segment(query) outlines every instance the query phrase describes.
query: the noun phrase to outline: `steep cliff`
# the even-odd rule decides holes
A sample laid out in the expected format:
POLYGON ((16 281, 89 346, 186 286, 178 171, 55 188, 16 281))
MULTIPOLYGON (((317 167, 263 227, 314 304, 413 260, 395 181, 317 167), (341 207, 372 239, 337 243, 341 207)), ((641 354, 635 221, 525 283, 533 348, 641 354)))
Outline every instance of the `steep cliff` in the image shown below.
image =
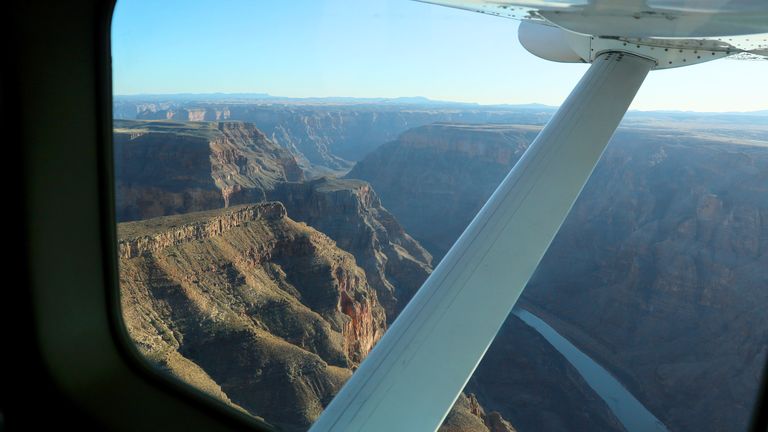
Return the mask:
MULTIPOLYGON (((313 172, 343 172, 352 167, 354 161, 360 160, 377 147, 396 138, 403 132, 414 127, 440 122, 493 123, 507 122, 543 124, 553 112, 550 108, 542 107, 476 107, 469 105, 443 104, 411 104, 399 105, 394 101, 388 104, 338 103, 317 104, 296 102, 249 103, 199 102, 181 102, 161 104, 156 103, 134 104, 135 113, 131 118, 160 120, 191 121, 228 119, 253 123, 273 141, 296 155, 304 169, 313 172)), ((120 112, 130 115, 122 104, 120 112)))
POLYGON ((146 356, 169 372, 285 429, 304 430, 328 402, 386 329, 384 312, 352 256, 338 248, 328 237, 287 217, 283 206, 277 202, 256 205, 125 223, 118 226, 122 307, 129 333, 146 356))
MULTIPOLYGON (((337 247, 331 239, 304 224, 291 221, 281 203, 266 203, 118 224, 122 314, 129 333, 141 353, 159 369, 238 409, 259 417, 281 430, 306 430, 387 329, 384 311, 353 257, 337 247)), ((508 431, 512 428, 497 412, 487 416, 476 401, 474 412, 465 412, 461 399, 449 418, 475 418, 477 428, 461 428, 464 432, 508 431)), ((447 431, 457 420, 450 420, 441 430, 447 431)))
POLYGON ((440 429, 441 432, 516 432, 516 429, 496 411, 487 413, 474 394, 467 395, 462 393, 449 413, 440 429))
POLYGON ((662 420, 676 430, 746 430, 768 348, 768 322, 765 318, 765 307, 768 303, 768 141, 740 139, 751 134, 746 130, 732 132, 730 138, 683 131, 622 131, 600 164, 530 284, 525 299, 560 331, 612 370, 662 420))
POLYGON ((171 120, 181 122, 215 121, 230 120, 231 116, 229 108, 225 106, 219 107, 203 107, 199 106, 181 107, 175 104, 165 103, 166 104, 148 103, 136 106, 132 116, 131 116, 125 106, 119 111, 120 117, 116 116, 116 118, 127 119, 152 120, 171 120))
POLYGON ((236 204, 263 200, 277 181, 302 181, 303 172, 292 155, 270 141, 251 124, 232 122, 206 123, 144 122, 115 120, 114 149, 116 192, 116 212, 119 221, 132 220, 218 208, 236 204))
MULTIPOLYGON (((768 176, 768 140, 764 127, 744 125, 728 129, 701 123, 689 129, 681 126, 620 129, 523 295, 522 302, 614 374, 636 397, 673 430, 740 430, 746 427, 763 362, 768 352, 768 324, 762 311, 768 302, 768 176)), ((438 257, 443 255, 521 154, 536 131, 517 126, 487 126, 438 125, 415 129, 370 154, 348 175, 369 181, 381 195, 382 201, 410 233, 438 257)), ((475 382, 497 396, 484 399, 481 389, 471 388, 484 401, 514 400, 514 394, 498 384, 500 376, 513 373, 508 360, 493 362, 494 353, 522 332, 507 332, 502 331, 478 370, 475 382), (488 377, 484 385, 478 379, 488 377)), ((509 415, 515 426, 525 430, 525 419, 509 415)), ((511 350, 504 358, 512 359, 518 350, 511 350)), ((487 406, 505 412, 492 403, 487 406)))
POLYGON ((436 258, 441 258, 448 250, 509 170, 519 158, 540 129, 532 126, 488 125, 483 126, 469 125, 436 124, 413 129, 403 134, 395 141, 383 145, 359 162, 346 177, 365 180, 373 185, 387 208, 394 214, 407 231, 432 252, 436 258))
POLYGON ((336 169, 346 169, 352 165, 347 161, 358 161, 382 144, 392 140, 408 129, 441 121, 483 123, 512 121, 540 123, 545 122, 551 112, 520 109, 494 109, 452 108, 401 106, 303 106, 263 107, 252 105, 238 105, 230 108, 233 119, 253 122, 277 143, 304 155, 310 164, 336 169))
MULTIPOLYGON (((306 243, 292 237, 297 225, 282 214, 285 210, 264 211, 264 205, 154 219, 120 225, 124 300, 133 302, 124 311, 142 350, 161 368, 227 402, 285 428, 303 429, 315 418, 382 334, 385 320, 391 321, 431 272, 431 256, 397 222, 366 181, 324 178, 304 183, 277 181, 266 186, 264 196, 250 196, 256 201, 266 198, 283 202, 292 218, 329 236, 337 244, 309 250, 306 243), (314 271, 319 254, 316 250, 349 251, 364 273, 366 284, 350 282, 351 269, 314 271), (258 324, 256 336, 249 333, 232 343, 230 333, 208 330, 207 323, 233 314, 258 324), (309 376, 292 382, 293 372, 280 372, 306 364, 309 353, 318 356, 328 367, 312 366, 309 376), (376 306, 335 287, 353 284, 376 292, 376 306), (185 288, 182 296, 168 301, 162 287, 186 286, 181 283, 202 284, 201 293, 185 288), (297 355, 271 357, 283 351, 266 343, 274 338, 302 350, 297 355), (296 405, 301 414, 297 421, 265 401, 270 393, 284 409, 296 405), (208 353, 228 351, 222 358, 238 367, 223 369, 208 353), (241 359, 250 352, 268 359, 264 365, 241 359), (299 300, 271 297, 275 286, 299 300), (254 227, 277 219, 287 221, 253 233, 254 227), (248 377, 254 369, 270 379, 256 381, 248 377), (245 264, 257 266, 258 278, 243 270, 245 264), (207 301, 190 316, 191 301, 207 301), (183 330, 168 330, 193 322, 203 323, 183 330), (234 250, 246 258, 234 257, 229 242, 238 245, 234 250), (185 345, 178 342, 173 334, 182 334, 185 345), (165 343, 157 342, 168 334, 174 336, 165 343), (334 275, 336 282, 328 281, 326 271, 334 275), (227 253, 219 257, 222 246, 227 253), (260 293, 255 301, 253 291, 260 293)), ((224 166, 242 166, 229 177, 207 172, 196 174, 187 163, 179 167, 178 188, 203 180, 214 179, 215 192, 221 194, 227 184, 254 185, 248 182, 260 172, 237 160, 242 150, 229 142, 240 142, 258 133, 238 124, 213 126, 203 123, 160 123, 168 141, 200 138, 201 131, 211 134, 195 142, 199 151, 224 166)), ((493 390, 472 388, 497 411, 486 415, 476 398, 461 397, 445 422, 442 430, 503 431, 511 428, 504 418, 514 414, 522 424, 530 424, 542 407, 538 405, 512 411, 493 390)), ((579 424, 577 418, 583 393, 577 384, 566 389, 552 415, 563 425, 579 424)), ((557 356, 530 378, 551 382, 567 381, 568 364, 557 356)), ((147 145, 142 153, 132 158, 133 164, 162 167, 162 160, 172 166, 182 155, 171 161, 161 146, 147 145)), ((520 354, 538 351, 542 342, 532 338, 515 342, 520 354)), ((594 421, 601 425, 611 425, 611 415, 601 411, 594 421)), ((149 132, 138 127, 128 138, 137 139, 149 132)), ((151 207, 153 197, 147 195, 136 207, 151 207)), ((477 155, 477 149, 467 148, 467 155, 477 155)), ((150 176, 145 181, 149 186, 158 178, 150 176)), ((530 391, 517 385, 518 395, 530 391)), ((498 160, 498 155, 487 155, 489 160, 498 160)), ((484 384, 493 389, 492 379, 484 384)), ((505 379, 505 386, 515 380, 505 379)))
POLYGON ((294 219, 304 222, 334 239, 340 248, 353 254, 359 265, 365 270, 369 284, 376 289, 380 303, 385 307, 390 322, 397 315, 431 272, 431 256, 421 245, 408 235, 388 210, 381 206, 380 200, 369 184, 358 180, 347 180, 324 178, 304 183, 280 183, 270 194, 270 199, 282 202, 294 219))
POLYGON ((431 272, 431 255, 406 233, 395 218, 382 206, 376 194, 369 185, 361 181, 320 179, 304 183, 296 182, 303 179, 302 171, 285 150, 273 144, 250 123, 208 123, 131 122, 120 121, 115 132, 117 176, 117 211, 119 220, 128 220, 188 212, 262 201, 269 199, 283 202, 294 219, 304 222, 334 239, 342 249, 352 253, 366 273, 368 282, 376 289, 391 321, 431 272))

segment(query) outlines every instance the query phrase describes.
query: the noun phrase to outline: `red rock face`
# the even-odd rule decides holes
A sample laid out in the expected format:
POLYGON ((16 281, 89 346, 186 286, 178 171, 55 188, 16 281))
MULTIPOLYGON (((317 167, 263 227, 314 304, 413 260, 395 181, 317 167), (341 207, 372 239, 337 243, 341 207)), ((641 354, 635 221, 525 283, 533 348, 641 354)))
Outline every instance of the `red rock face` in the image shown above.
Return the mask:
POLYGON ((307 428, 384 333, 386 326, 384 311, 353 257, 320 232, 290 220, 280 202, 252 205, 125 223, 118 226, 121 283, 123 314, 130 334, 142 352, 160 368, 254 415, 264 416, 272 424, 288 429, 307 428))
POLYGON ((284 203, 292 217, 310 225, 331 237, 339 247, 352 253, 361 267, 365 270, 368 281, 376 291, 379 301, 385 308, 390 322, 394 319, 431 272, 431 255, 417 242, 407 234, 389 211, 382 206, 378 197, 370 185, 361 181, 324 178, 304 183, 281 183, 269 194, 269 198, 284 203))
POLYGON ((349 358, 354 362, 359 364, 367 355, 382 336, 386 328, 375 320, 372 311, 372 303, 368 298, 363 301, 357 301, 344 289, 342 289, 339 309, 351 319, 344 326, 342 333, 349 358))

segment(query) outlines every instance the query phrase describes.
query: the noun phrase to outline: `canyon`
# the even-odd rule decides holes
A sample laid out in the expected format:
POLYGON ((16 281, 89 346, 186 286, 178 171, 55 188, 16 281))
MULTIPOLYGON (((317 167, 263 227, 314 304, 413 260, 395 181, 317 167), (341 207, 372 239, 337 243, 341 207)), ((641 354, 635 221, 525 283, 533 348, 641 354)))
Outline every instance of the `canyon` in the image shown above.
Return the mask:
MULTIPOLYGON (((745 430, 768 350, 768 327, 762 309, 768 301, 768 140, 768 126, 758 122, 755 126, 743 125, 738 129, 702 124, 695 128, 650 126, 620 128, 518 303, 535 314, 605 367, 671 430, 745 430)), ((369 181, 406 230, 438 258, 443 255, 531 141, 531 126, 489 126, 441 124, 415 128, 361 160, 347 176, 369 181)), ((503 328, 475 375, 482 375, 497 345, 514 336, 503 328)), ((490 398, 477 391, 480 402, 495 409, 508 394, 490 398)), ((500 363, 492 370, 504 370, 500 363)), ((511 417, 518 428, 524 426, 511 417)))
MULTIPOLYGON (((353 256, 339 248, 331 238, 308 226, 290 219, 280 202, 266 202, 118 224, 121 300, 124 324, 140 353, 158 370, 190 385, 237 410, 244 411, 279 431, 305 431, 386 331, 386 313, 353 256)), ((486 413, 474 396, 462 394, 441 431, 510 432, 516 431, 497 411, 486 413)))
POLYGON ((269 423, 286 430, 302 430, 307 428, 386 330, 384 311, 353 257, 340 249, 327 236, 288 218, 283 204, 269 202, 206 212, 157 218, 118 224, 121 298, 124 320, 131 337, 142 354, 160 368, 234 407, 266 419, 269 423))
POLYGON ((291 153, 269 141, 263 133, 250 124, 237 122, 188 123, 164 122, 140 122, 115 120, 113 132, 116 187, 116 214, 118 221, 124 221, 219 208, 237 204, 263 200, 276 183, 282 181, 301 181, 305 174, 291 153))
POLYGON ((524 123, 543 124, 553 112, 552 107, 538 106, 517 106, 479 107, 469 104, 429 103, 419 100, 414 101, 390 100, 383 103, 349 100, 335 100, 301 101, 277 99, 240 99, 225 101, 215 98, 142 100, 130 98, 122 99, 117 97, 114 108, 116 118, 134 120, 171 120, 179 122, 218 121, 240 121, 252 123, 275 143, 295 154, 301 167, 313 175, 338 174, 348 171, 355 163, 380 145, 395 139, 403 132, 414 127, 443 121, 473 123, 524 123))
MULTIPOLYGON (((119 221, 136 221, 120 224, 121 268, 130 269, 124 291, 124 311, 142 324, 130 331, 142 350, 158 367, 283 430, 305 430, 414 293, 537 134, 549 110, 528 111, 529 124, 472 124, 438 123, 448 108, 313 106, 243 104, 239 111, 231 104, 218 104, 199 121, 151 120, 116 120, 116 185, 119 221), (243 265, 230 244, 262 244, 253 252, 255 269, 224 271, 230 276, 197 275, 206 291, 203 295, 184 287, 193 261, 215 261, 206 271, 243 265), (286 305, 253 308, 252 290, 264 299, 275 285, 291 296, 286 305), (200 353, 206 350, 231 350, 238 359, 226 373, 200 353), (382 130, 362 138, 350 132, 400 110, 405 122, 381 122, 382 130), (236 382, 248 383, 248 392, 265 395, 271 385, 281 389, 273 404, 241 397, 236 382), (301 350, 301 356, 270 358, 279 349, 262 345, 269 338, 301 350), (233 343, 230 329, 209 326, 230 315, 247 336, 233 343), (343 165, 321 157, 310 162, 302 146, 320 148, 322 143, 343 165), (201 248, 171 266, 166 255, 191 244, 201 248), (329 260, 344 255, 342 270, 301 270, 329 260), (242 211, 261 214, 248 222, 224 222, 221 215, 242 211), (292 138, 280 140, 263 117, 280 123, 292 138), (254 337, 239 321, 269 323, 254 337), (247 113, 267 126, 232 120, 233 112, 247 113), (432 112, 429 124, 420 125, 408 111, 432 112), (277 218, 254 208, 279 205, 277 218), (269 366, 253 368, 254 356, 264 356, 269 366), (294 240, 300 236, 315 239, 312 247, 294 240), (198 348, 190 338, 201 338, 212 345, 198 348), (171 331, 150 328, 180 328, 197 320, 202 324, 171 331), (297 388, 286 388, 284 370, 290 376, 297 388), (344 146, 362 146, 358 153, 346 153, 344 146), (210 302, 225 310, 192 306, 210 302), (279 412, 294 405, 300 415, 279 412), (168 298, 193 298, 168 305, 168 298), (263 271, 258 279, 239 275, 263 271), (256 369, 270 379, 253 378, 256 369), (313 330, 302 329, 305 318, 313 330), (175 319, 172 308, 184 311, 175 319), (347 173, 343 178, 322 175, 347 173), (178 239, 197 236, 191 243, 178 239)), ((601 365, 671 430, 737 430, 746 428, 762 364, 768 351, 768 331, 759 311, 767 300, 767 218, 768 126, 714 117, 708 123, 684 115, 631 114, 612 142, 519 302, 601 365)), ((564 356, 515 315, 510 316, 443 424, 442 430, 625 430, 621 423, 564 356)), ((180 109, 170 105, 144 110, 148 113, 180 109)))
MULTIPOLYGON (((241 122, 181 123, 158 121, 121 121, 117 135, 155 134, 141 152, 116 151, 116 166, 143 167, 144 185, 153 185, 152 193, 136 203, 152 203, 169 192, 188 193, 185 185, 209 184, 210 198, 203 207, 220 206, 219 210, 197 212, 201 201, 182 201, 175 206, 155 206, 168 215, 121 223, 118 227, 123 312, 130 333, 144 355, 161 370, 283 430, 306 430, 432 270, 432 256, 404 230, 367 181, 323 178, 293 182, 270 174, 289 170, 258 171, 238 163, 228 167, 242 195, 263 199, 259 205, 231 206, 223 199, 227 185, 211 182, 222 165, 210 140, 225 128, 262 136, 241 122), (169 146, 184 146, 189 135, 195 136, 195 171, 186 171, 186 181, 169 184, 162 180, 175 173, 156 162, 169 146), (211 135, 200 138, 200 129, 211 135)), ((565 431, 574 425, 591 425, 596 430, 622 430, 605 405, 590 390, 564 358, 529 330, 526 337, 511 340, 519 353, 546 353, 544 361, 532 361, 521 356, 517 375, 525 375, 528 380, 504 382, 524 398, 536 397, 540 404, 484 408, 472 392, 462 394, 442 427, 447 430, 481 431, 510 431, 517 420, 531 426, 545 417, 565 431), (585 394, 593 414, 583 417, 585 394), (549 384, 528 388, 532 380, 549 384), (557 400, 546 394, 558 388, 557 400)), ((252 147, 247 140, 232 140, 230 159, 245 161, 252 147)), ((265 166, 284 166, 285 154, 273 151, 260 156, 265 166)), ((127 178, 119 174, 134 171, 117 169, 116 188, 119 195, 127 178)), ((260 147, 275 150, 266 142, 259 142, 260 147)))

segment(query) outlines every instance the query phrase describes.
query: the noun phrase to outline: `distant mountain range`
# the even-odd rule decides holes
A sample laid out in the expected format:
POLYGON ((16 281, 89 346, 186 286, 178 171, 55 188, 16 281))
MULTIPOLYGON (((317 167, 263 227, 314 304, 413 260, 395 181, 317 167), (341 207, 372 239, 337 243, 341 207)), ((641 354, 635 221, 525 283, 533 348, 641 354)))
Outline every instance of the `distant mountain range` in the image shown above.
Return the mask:
MULTIPOLYGON (((461 107, 483 109, 497 109, 502 108, 548 110, 555 110, 557 106, 536 103, 514 104, 483 104, 468 102, 437 100, 422 96, 407 96, 391 98, 381 97, 350 97, 340 96, 318 97, 295 97, 277 96, 266 93, 217 93, 208 93, 137 94, 112 96, 115 101, 170 102, 233 103, 277 103, 307 105, 367 105, 372 104, 401 106, 405 105, 437 107, 461 107)), ((700 115, 733 115, 768 116, 768 109, 763 110, 713 112, 701 111, 671 110, 631 110, 630 114, 700 115)))
POLYGON ((478 103, 436 100, 421 96, 399 97, 394 98, 376 97, 346 97, 342 96, 320 97, 294 97, 276 96, 265 93, 177 93, 175 94, 148 94, 114 95, 114 101, 169 102, 240 103, 275 103, 298 104, 337 105, 367 105, 372 104, 401 106, 405 105, 443 107, 462 107, 493 108, 506 107, 520 109, 528 108, 533 109, 556 109, 556 107, 537 103, 521 104, 494 104, 486 105, 478 103))

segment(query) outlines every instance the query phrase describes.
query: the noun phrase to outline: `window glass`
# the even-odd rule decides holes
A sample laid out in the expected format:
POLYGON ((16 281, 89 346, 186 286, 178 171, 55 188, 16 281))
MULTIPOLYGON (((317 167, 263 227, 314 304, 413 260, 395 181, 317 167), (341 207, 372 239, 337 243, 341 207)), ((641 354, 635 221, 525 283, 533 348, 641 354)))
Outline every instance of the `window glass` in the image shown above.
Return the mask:
MULTIPOLYGON (((122 314, 132 341, 149 362, 159 370, 282 430, 307 430, 365 358, 579 80, 589 65, 551 63, 528 54, 517 42, 517 21, 411 1, 194 1, 119 0, 113 24, 115 194, 122 314)), ((722 60, 679 69, 652 72, 521 298, 442 425, 441 431, 620 431, 624 430, 739 431, 747 428, 768 351, 768 172, 768 62, 722 60)))

